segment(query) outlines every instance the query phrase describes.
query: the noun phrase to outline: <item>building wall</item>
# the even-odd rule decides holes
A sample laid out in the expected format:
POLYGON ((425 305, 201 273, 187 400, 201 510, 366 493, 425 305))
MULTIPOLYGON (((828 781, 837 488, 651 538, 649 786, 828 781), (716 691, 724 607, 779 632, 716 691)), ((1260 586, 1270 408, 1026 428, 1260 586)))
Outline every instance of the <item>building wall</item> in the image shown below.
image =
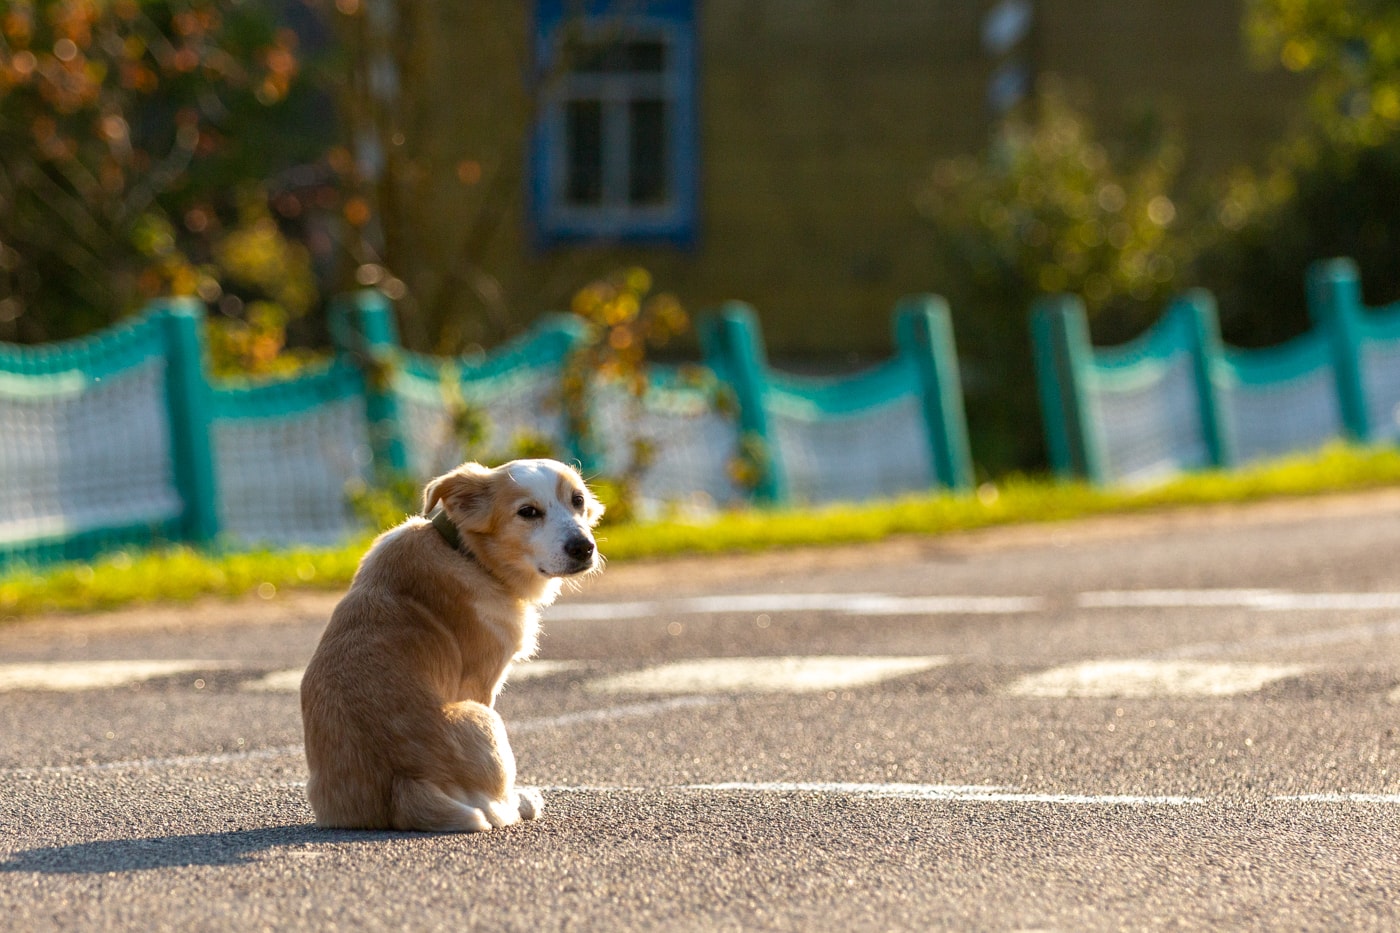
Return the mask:
MULTIPOLYGON (((694 249, 577 247, 538 251, 526 233, 521 139, 529 96, 521 94, 531 24, 520 3, 444 4, 431 70, 444 90, 417 130, 433 137, 414 239, 453 272, 452 338, 490 344, 545 310, 563 308, 580 284, 625 264, 643 264, 693 312, 733 298, 756 306, 773 357, 886 353, 889 309, 903 293, 941 290, 931 267, 929 233, 914 208, 915 192, 937 159, 983 148, 992 122, 983 100, 993 65, 980 45, 981 20, 991 3, 950 0, 698 0, 702 179, 700 233, 694 249), (500 219, 471 254, 475 268, 465 269, 462 228, 479 230, 482 211, 500 219)), ((1038 72, 1067 78, 1105 138, 1159 113, 1181 129, 1191 171, 1200 176, 1260 158, 1284 130, 1301 89, 1284 75, 1252 69, 1240 33, 1241 1, 1059 0, 1040 3, 1030 52, 1038 72)))

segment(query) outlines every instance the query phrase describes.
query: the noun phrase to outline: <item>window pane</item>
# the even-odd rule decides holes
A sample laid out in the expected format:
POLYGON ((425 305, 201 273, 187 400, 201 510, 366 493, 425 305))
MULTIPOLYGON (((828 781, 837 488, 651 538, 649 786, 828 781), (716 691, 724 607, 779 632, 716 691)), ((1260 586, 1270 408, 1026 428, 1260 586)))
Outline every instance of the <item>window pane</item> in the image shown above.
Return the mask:
POLYGON ((666 68, 666 47, 663 41, 610 41, 595 43, 586 43, 575 46, 572 53, 573 71, 590 74, 661 73, 666 68))
POLYGON ((629 202, 635 205, 652 205, 664 203, 669 199, 667 137, 666 127, 667 115, 667 103, 660 100, 634 100, 629 104, 630 130, 630 172, 628 194, 629 202))
POLYGON ((634 72, 645 73, 660 73, 666 70, 666 47, 664 43, 659 41, 652 42, 638 42, 630 43, 628 48, 629 70, 634 72))
POLYGON ((577 205, 595 205, 601 203, 603 188, 603 170, 602 105, 597 100, 571 100, 566 103, 566 177, 565 194, 567 202, 577 205))

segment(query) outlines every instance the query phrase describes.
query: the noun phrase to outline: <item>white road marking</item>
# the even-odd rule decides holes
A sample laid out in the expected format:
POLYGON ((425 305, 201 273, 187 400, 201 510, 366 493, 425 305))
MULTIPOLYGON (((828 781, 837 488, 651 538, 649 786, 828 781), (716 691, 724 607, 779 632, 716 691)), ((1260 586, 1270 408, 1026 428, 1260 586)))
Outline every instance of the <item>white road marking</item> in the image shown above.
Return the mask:
POLYGON ((1204 589, 1190 590, 1168 589, 1150 589, 1145 590, 1111 591, 1092 591, 1079 594, 1077 602, 1082 608, 1118 608, 1255 607, 1263 601, 1278 595, 1278 591, 1263 589, 1204 589))
POLYGON ((1363 804, 1400 805, 1400 794, 1342 793, 1332 793, 1330 794, 1313 794, 1276 796, 1270 799, 1281 802, 1304 803, 1340 804, 1363 804))
MULTIPOLYGON (((1155 795, 1032 793, 999 786, 890 783, 803 782, 723 782, 725 783, 658 786, 594 785, 541 787, 542 792, 611 794, 661 792, 714 792, 718 793, 779 794, 807 793, 815 795, 960 803, 1019 803, 1073 806, 1132 807, 1173 807, 1207 805, 1227 799, 1222 797, 1187 795, 1155 795)), ((1333 793, 1296 795, 1264 795, 1263 800, 1273 803, 1294 804, 1368 805, 1400 806, 1400 794, 1333 793)))
POLYGON ((1028 793, 997 786, 958 785, 834 783, 759 783, 734 782, 730 783, 687 785, 680 789, 700 791, 722 791, 748 793, 791 793, 798 792, 886 799, 997 803, 1041 803, 1075 805, 1175 806, 1206 803, 1206 798, 1190 796, 1096 795, 1028 793))
MULTIPOLYGON (((1001 786, 894 783, 820 782, 724 782, 683 785, 563 785, 540 787, 545 792, 612 794, 660 792, 703 792, 764 794, 805 793, 817 795, 952 803, 1011 804, 1039 804, 1065 806, 1132 807, 1175 807, 1211 804, 1218 798, 1201 796, 1050 793, 1029 793, 1001 786)), ((32 778, 134 770, 153 771, 237 764, 303 757, 303 745, 295 745, 245 751, 47 767, 0 769, 0 777, 32 778)), ((1400 806, 1400 794, 1360 793, 1321 793, 1296 795, 1266 795, 1266 802, 1289 804, 1356 805, 1400 806)), ((511 731, 532 731, 530 727, 543 728, 566 720, 577 721, 578 713, 561 717, 521 722, 511 731)), ((704 705, 671 701, 665 704, 647 704, 618 709, 634 713, 653 712, 659 707, 704 705)), ((305 787, 305 780, 282 781, 285 787, 305 787)), ((715 698, 691 697, 686 700, 716 702, 715 698)))
POLYGON ((22 690, 47 691, 78 691, 118 687, 158 678, 190 673, 226 669, 235 665, 225 661, 181 659, 177 660, 115 660, 72 662, 42 662, 7 664, 0 665, 0 692, 22 690))
POLYGON ((254 692, 282 692, 295 693, 299 692, 304 669, 298 668, 271 672, 256 680, 243 683, 241 689, 254 692))
POLYGON ((1083 608, 1243 608, 1261 611, 1371 611, 1400 609, 1400 593, 1388 592, 1362 593, 1297 593, 1266 589, 1210 589, 1188 590, 1166 589, 1160 590, 1100 591, 1081 593, 1077 603, 1083 608))
MULTIPOLYGON (((700 614, 743 613, 828 612, 862 616, 1011 615, 1046 611, 1051 603, 1038 596, 903 596, 875 593, 771 593, 695 597, 664 600, 568 604, 551 607, 546 613, 547 621, 615 621, 700 614)), ((1344 593, 1299 593, 1263 588, 1226 588, 1222 589, 1158 589, 1091 591, 1078 594, 1074 604, 1083 609, 1180 608, 1239 608, 1260 611, 1377 611, 1400 610, 1400 592, 1344 593)))
POLYGON ((1060 698, 1139 698, 1169 696, 1229 696, 1256 691, 1274 681, 1303 674, 1311 668, 1305 665, 1256 664, 1175 660, 1124 659, 1090 661, 1056 668, 1024 677, 1007 688, 1013 696, 1060 698))
POLYGON ((849 614, 868 615, 979 615, 1024 614, 1042 611, 1047 607, 1044 599, 1037 597, 1010 596, 1004 597, 960 596, 897 597, 890 596, 871 598, 846 610, 849 614))
POLYGON ((602 693, 720 694, 742 692, 774 693, 779 692, 796 693, 860 687, 946 665, 950 659, 940 656, 910 657, 819 656, 761 658, 745 657, 700 659, 673 663, 605 677, 585 684, 588 691, 602 693))
POLYGON ((571 727, 582 724, 608 723, 656 715, 682 709, 700 708, 730 702, 729 698, 716 696, 683 696, 665 700, 593 709, 507 724, 507 733, 524 733, 571 727))
MULTIPOLYGON (((178 756, 154 757, 69 765, 0 769, 0 776, 29 777, 97 772, 137 770, 154 771, 239 763, 289 757, 301 758, 304 754, 304 744, 268 748, 178 756)), ((666 700, 579 711, 548 717, 515 721, 507 724, 508 734, 521 734, 586 724, 615 722, 656 715, 676 710, 718 705, 732 701, 727 697, 707 696, 686 696, 666 700)))
POLYGON ((635 602, 569 604, 552 607, 546 612, 546 621, 601 621, 697 614, 735 613, 774 613, 808 611, 825 611, 856 615, 1009 614, 1037 612, 1044 608, 1044 601, 1038 597, 1008 596, 925 596, 905 597, 874 593, 779 593, 775 594, 749 594, 635 602))
MULTIPOLYGON (((508 679, 510 683, 549 676, 566 672, 584 669, 588 666, 585 662, 569 661, 533 660, 516 664, 512 669, 508 679)), ((270 672, 261 678, 243 684, 242 689, 255 692, 299 692, 304 669, 298 668, 270 672)))

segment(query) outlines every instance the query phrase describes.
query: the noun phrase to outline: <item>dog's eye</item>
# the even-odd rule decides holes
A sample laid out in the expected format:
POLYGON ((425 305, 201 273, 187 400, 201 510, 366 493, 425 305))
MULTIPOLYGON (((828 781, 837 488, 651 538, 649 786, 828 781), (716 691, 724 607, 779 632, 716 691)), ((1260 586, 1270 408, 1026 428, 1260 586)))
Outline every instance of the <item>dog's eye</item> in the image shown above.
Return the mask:
POLYGON ((580 510, 584 508, 585 504, 585 497, 580 493, 574 493, 572 500, 573 507, 580 510))
POLYGON ((524 519, 533 520, 542 518, 544 513, 540 509, 533 505, 524 505, 517 512, 518 516, 524 519))

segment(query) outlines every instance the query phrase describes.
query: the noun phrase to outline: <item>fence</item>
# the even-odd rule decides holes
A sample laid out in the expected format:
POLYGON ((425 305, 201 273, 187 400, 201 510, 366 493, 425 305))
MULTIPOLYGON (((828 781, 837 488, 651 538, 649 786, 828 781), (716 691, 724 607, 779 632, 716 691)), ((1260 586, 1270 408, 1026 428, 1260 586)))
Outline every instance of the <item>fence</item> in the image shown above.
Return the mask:
POLYGON ((644 508, 675 504, 732 505, 749 495, 733 468, 740 448, 770 450, 756 493, 764 501, 825 501, 969 484, 970 471, 948 312, 934 299, 909 299, 895 312, 899 354, 888 363, 860 376, 831 380, 798 379, 768 369, 752 311, 731 306, 701 322, 707 366, 651 366, 640 400, 617 384, 594 379, 588 391, 594 431, 590 438, 572 437, 558 401, 560 376, 571 352, 587 337, 582 322, 568 315, 545 318, 530 333, 490 354, 442 359, 408 352, 399 346, 391 308, 378 293, 362 293, 337 304, 330 317, 335 353, 331 361, 288 380, 212 381, 204 369, 203 309, 192 301, 163 302, 126 324, 86 339, 32 348, 0 345, 0 565, 84 558, 110 547, 166 540, 237 546, 332 543, 355 529, 345 489, 390 470, 425 479, 468 458, 461 422, 479 416, 493 431, 470 451, 475 457, 504 456, 523 433, 581 463, 589 473, 619 474, 642 440, 656 455, 636 493, 644 508))
POLYGON ((1145 483, 1194 469, 1229 466, 1316 447, 1338 438, 1367 442, 1395 439, 1400 432, 1400 304, 1370 310, 1363 306, 1356 265, 1345 258, 1316 264, 1308 270, 1308 306, 1315 327, 1306 334, 1280 346, 1248 350, 1227 347, 1221 342, 1213 297, 1198 289, 1173 301, 1157 324, 1138 339, 1115 348, 1092 348, 1081 302, 1061 295, 1038 302, 1032 317, 1038 384, 1051 463, 1061 475, 1085 477, 1096 483, 1145 483))
POLYGON ((742 431, 760 441, 769 458, 758 492, 764 499, 820 502, 890 496, 935 486, 960 489, 971 486, 972 474, 959 375, 948 310, 941 298, 925 296, 904 299, 894 313, 896 356, 885 363, 857 374, 835 378, 801 377, 770 369, 752 308, 731 302, 701 328, 707 360, 737 392, 742 431))

